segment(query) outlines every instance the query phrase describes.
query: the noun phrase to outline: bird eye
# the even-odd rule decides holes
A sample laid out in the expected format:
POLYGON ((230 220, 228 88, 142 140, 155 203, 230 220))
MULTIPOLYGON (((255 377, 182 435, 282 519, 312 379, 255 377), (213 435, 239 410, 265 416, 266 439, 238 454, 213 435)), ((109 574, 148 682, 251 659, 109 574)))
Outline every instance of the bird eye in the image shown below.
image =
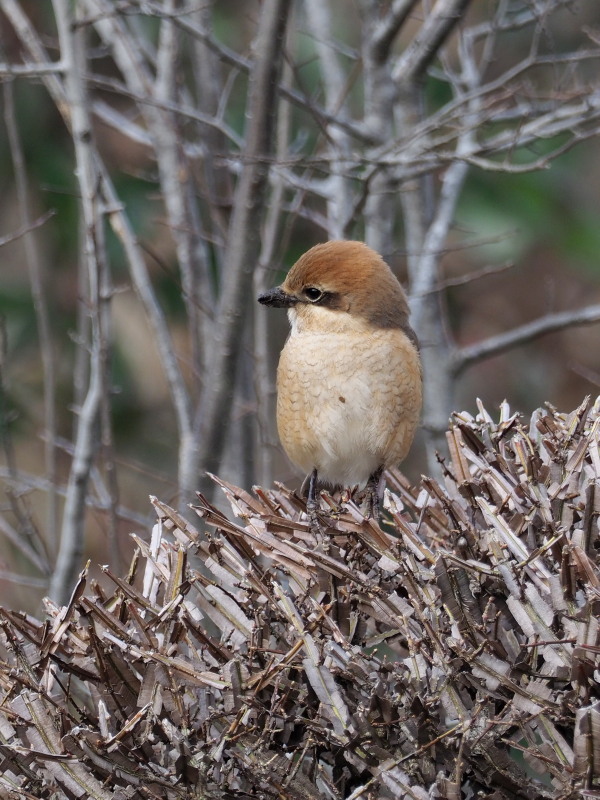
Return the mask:
POLYGON ((315 303, 323 298, 324 294, 321 290, 315 287, 307 287, 304 291, 305 296, 310 302, 315 303))

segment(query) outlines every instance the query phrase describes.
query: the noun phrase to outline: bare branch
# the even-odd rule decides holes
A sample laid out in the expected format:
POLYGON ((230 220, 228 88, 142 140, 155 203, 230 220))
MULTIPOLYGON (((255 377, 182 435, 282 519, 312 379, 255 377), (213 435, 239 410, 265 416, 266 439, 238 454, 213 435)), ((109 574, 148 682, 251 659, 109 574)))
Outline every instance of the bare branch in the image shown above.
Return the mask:
MULTIPOLYGON (((50 570, 50 566, 47 561, 30 543, 20 527, 16 529, 5 519, 4 515, 0 514, 0 532, 25 559, 43 575, 48 575, 50 570)), ((14 475, 6 471, 6 476, 10 481, 14 480, 14 475)), ((54 487, 48 482, 48 490, 54 490, 54 487)))
MULTIPOLYGON (((118 96, 135 100, 142 107, 147 106, 165 112, 176 114, 184 120, 191 120, 213 128, 226 137, 236 149, 243 147, 243 142, 236 132, 218 116, 212 116, 195 109, 185 101, 175 102, 171 99, 158 100, 155 96, 141 93, 124 84, 115 78, 93 74, 88 77, 91 84, 100 88, 113 92, 118 96)), ((97 100, 98 112, 104 116, 109 124, 118 125, 119 114, 118 109, 107 107, 106 103, 97 100)), ((197 156, 203 154, 200 146, 187 141, 185 145, 190 154, 197 156)), ((125 133, 129 130, 136 132, 133 138, 144 140, 143 134, 128 119, 125 133)), ((128 67, 124 66, 125 74, 130 76, 128 72, 128 67)))
MULTIPOLYGON (((373 58, 380 63, 387 61, 394 40, 413 10, 417 6, 418 0, 393 0, 391 7, 386 11, 385 15, 374 24, 373 32, 369 44, 373 58)), ((367 15, 373 17, 377 11, 377 3, 368 3, 367 15)))
POLYGON ((0 247, 4 246, 20 239, 29 233, 46 224, 47 221, 55 215, 55 211, 51 210, 22 226, 12 233, 2 237, 0 237, 0 247))
MULTIPOLYGON (((453 378, 450 366, 454 345, 445 314, 441 294, 432 291, 439 281, 441 255, 453 223, 457 204, 468 172, 468 166, 461 156, 473 147, 481 106, 480 99, 474 94, 481 77, 476 65, 470 42, 462 37, 459 46, 461 73, 452 79, 454 95, 460 98, 467 92, 473 96, 466 103, 464 119, 457 135, 454 160, 444 173, 436 202, 426 209, 424 195, 427 187, 422 181, 405 200, 405 213, 410 214, 416 224, 418 232, 410 237, 412 241, 408 264, 411 277, 411 310, 413 327, 421 341, 423 366, 429 377, 424 387, 423 421, 428 439, 427 451, 430 471, 435 474, 437 462, 433 454, 441 447, 443 432, 447 424, 448 410, 453 398, 453 378), (432 221, 426 226, 428 216, 432 221)), ((406 106, 405 116, 415 118, 419 112, 410 106, 411 100, 408 96, 402 103, 406 106)))
POLYGON ((62 74, 65 68, 64 62, 53 62, 45 64, 14 64, 0 63, 0 77, 6 78, 23 77, 37 77, 55 73, 62 74))
MULTIPOLYGON (((348 89, 347 79, 341 67, 333 41, 332 26, 332 11, 328 0, 304 0, 306 7, 307 21, 314 38, 320 64, 327 111, 339 115, 348 89)), ((331 238, 339 239, 344 237, 345 230, 351 221, 351 188, 346 178, 346 160, 351 150, 351 143, 347 134, 334 125, 327 124, 326 131, 328 145, 329 165, 327 185, 328 217, 328 230, 331 238)))
MULTIPOLYGON (((276 400, 275 378, 272 371, 271 336, 272 315, 257 312, 255 307, 253 344, 254 382, 257 403, 256 422, 256 441, 257 481, 266 486, 273 478, 272 464, 274 452, 278 445, 274 427, 276 400)), ((286 210, 284 201, 288 184, 281 170, 272 169, 270 173, 270 199, 263 227, 261 253, 254 275, 253 290, 255 298, 270 287, 273 281, 273 265, 277 252, 284 252, 287 237, 281 237, 282 221, 286 210)), ((291 127, 291 105, 282 101, 278 118, 275 147, 277 160, 284 160, 288 150, 291 127)), ((288 63, 284 62, 282 70, 282 83, 292 79, 292 71, 288 63)))
MULTIPOLYGON (((219 273, 224 269, 223 259, 228 221, 224 200, 231 195, 233 182, 231 173, 236 173, 237 162, 216 159, 214 154, 231 152, 224 132, 216 125, 199 125, 200 138, 205 151, 202 163, 202 170, 198 179, 209 206, 209 222, 205 222, 206 227, 210 227, 210 231, 205 232, 206 239, 220 244, 211 250, 219 273)), ((203 108, 215 115, 217 122, 223 123, 227 108, 227 101, 230 94, 229 85, 225 83, 224 67, 216 54, 204 41, 194 37, 192 41, 193 45, 193 60, 195 85, 201 90, 203 108)), ((210 0, 195 11, 192 17, 203 30, 211 31, 215 0, 210 0)), ((243 149, 242 137, 238 136, 239 142, 236 146, 237 153, 243 149)), ((231 70, 229 78, 233 79, 238 70, 231 70)), ((194 143, 189 142, 184 145, 188 147, 194 143)))
POLYGON ((81 31, 74 31, 68 0, 53 0, 62 55, 66 64, 65 87, 69 108, 81 196, 83 227, 83 256, 89 282, 93 333, 90 345, 90 375, 85 400, 78 414, 75 450, 71 467, 62 525, 58 555, 49 590, 50 597, 64 604, 70 595, 72 585, 81 567, 87 490, 91 467, 97 448, 97 434, 103 387, 102 343, 103 339, 100 305, 101 276, 105 255, 103 249, 102 214, 98 212, 98 176, 91 144, 91 127, 88 102, 83 81, 85 57, 81 31))
MULTIPOLYGON (((197 227, 197 213, 194 207, 193 193, 181 177, 191 174, 188 166, 181 161, 181 150, 174 120, 151 103, 141 105, 151 134, 159 168, 160 178, 172 233, 175 240, 184 288, 184 297, 191 322, 190 334, 195 355, 194 371, 196 376, 203 375, 206 353, 200 358, 197 348, 198 342, 210 343, 209 328, 211 322, 207 315, 199 314, 200 298, 209 303, 212 293, 208 279, 208 256, 197 227)), ((197 442, 194 434, 190 399, 173 350, 168 330, 148 276, 146 267, 125 220, 110 216, 126 248, 136 287, 152 320, 176 409, 179 434, 179 480, 182 496, 190 496, 197 482, 197 442)), ((112 19, 106 14, 109 10, 106 0, 87 0, 88 9, 98 14, 95 24, 100 34, 113 51, 116 60, 133 93, 142 97, 155 98, 164 107, 173 94, 174 58, 174 30, 169 16, 162 22, 163 39, 158 55, 157 89, 155 93, 151 74, 122 20, 112 19)))
POLYGON ((441 292, 448 288, 460 286, 468 284, 489 276, 498 274, 514 267, 513 261, 496 266, 489 266, 476 271, 450 278, 448 278, 438 281, 435 286, 428 290, 428 293, 441 292))
POLYGON ((568 328, 593 324, 600 322, 600 305, 591 305, 578 310, 552 313, 508 331, 489 338, 475 344, 458 349, 453 358, 453 370, 457 375, 474 364, 520 346, 544 335, 568 328))
POLYGON ((229 239, 226 256, 227 270, 224 276, 219 308, 220 331, 215 341, 208 373, 197 414, 195 427, 199 443, 199 461, 203 469, 216 472, 224 446, 240 340, 244 325, 244 299, 251 289, 253 272, 260 255, 260 233, 266 193, 268 173, 262 160, 271 150, 277 109, 276 92, 282 53, 282 43, 291 6, 290 0, 267 0, 263 4, 254 48, 255 65, 251 75, 246 117, 248 126, 243 170, 239 180, 229 228, 229 239))
MULTIPOLYGON (((46 493, 51 489, 50 481, 46 478, 21 470, 13 471, 5 467, 0 466, 0 476, 15 494, 20 494, 31 491, 38 491, 46 493)), ((117 518, 131 524, 147 527, 149 521, 149 517, 124 506, 120 504, 117 508, 117 518)), ((109 512, 110 499, 104 492, 100 498, 92 493, 88 495, 87 502, 88 508, 92 509, 101 513, 109 512)), ((56 488, 57 494, 62 497, 67 497, 67 485, 58 484, 56 488)), ((47 561, 42 560, 40 570, 46 574, 50 574, 50 567, 47 561)), ((56 443, 72 455, 74 451, 74 446, 65 447, 60 438, 56 443)), ((8 524, 2 515, 0 515, 0 528, 8 524)), ((17 534, 23 542, 23 532, 20 528, 17 534)))
POLYGON ((45 578, 37 578, 30 576, 23 575, 2 569, 0 569, 0 578, 4 581, 18 585, 28 586, 34 588, 46 590, 47 582, 45 578))
MULTIPOLYGON (((338 113, 329 113, 318 103, 299 91, 278 83, 275 89, 284 99, 288 100, 298 107, 306 111, 323 126, 327 123, 336 126, 364 144, 373 143, 369 133, 359 124, 343 117, 338 113)), ((223 62, 234 66, 246 74, 250 74, 253 66, 252 60, 239 55, 218 41, 206 30, 183 16, 175 15, 173 21, 184 30, 202 41, 216 53, 223 62)), ((153 3, 149 2, 145 4, 148 10, 156 14, 160 17, 164 17, 164 10, 153 3)))
MULTIPOLYGON (((171 233, 175 241, 179 267, 182 276, 183 298, 186 306, 193 373, 197 382, 204 371, 207 356, 202 347, 208 349, 210 340, 208 327, 212 322, 199 312, 202 299, 211 305, 214 301, 214 291, 208 279, 209 256, 203 240, 199 216, 194 197, 190 166, 186 161, 180 143, 181 137, 177 120, 171 115, 162 114, 160 119, 151 116, 151 121, 162 191, 168 214, 171 233)), ((160 102, 177 95, 176 77, 179 31, 168 17, 161 21, 157 57, 155 95, 160 102)), ((172 12, 175 7, 174 0, 169 0, 165 7, 172 12)))
MULTIPOLYGON (((31 215, 29 193, 27 183, 25 158, 17 126, 12 81, 7 81, 4 85, 4 115, 15 179, 20 216, 23 222, 22 229, 27 266, 38 330, 38 336, 44 379, 45 470, 52 484, 56 484, 57 474, 57 457, 55 443, 57 432, 56 405, 56 366, 54 350, 53 333, 47 299, 47 289, 40 252, 32 232, 53 216, 51 212, 32 222, 31 215)), ((58 510, 56 491, 50 490, 48 497, 47 530, 50 549, 55 550, 57 545, 58 510)))
POLYGON ((461 18, 469 4, 470 0, 437 0, 435 6, 427 16, 422 28, 395 64, 392 76, 398 83, 405 87, 410 87, 421 78, 438 51, 461 18))
MULTIPOLYGON (((180 435, 180 462, 179 466, 180 484, 189 485, 189 454, 195 447, 191 421, 191 404, 179 366, 164 313, 153 289, 144 258, 131 224, 124 211, 113 184, 97 153, 95 157, 97 162, 107 215, 113 229, 123 246, 136 290, 143 304, 151 326, 171 393, 180 435)), ((18 33, 31 58, 37 62, 47 62, 47 56, 31 24, 15 0, 0 0, 1 6, 18 33)), ((44 79, 68 127, 72 126, 71 113, 65 89, 56 75, 46 75, 44 79)))
POLYGON ((188 454, 195 447, 191 421, 191 401, 181 372, 164 311, 159 302, 151 282, 146 263, 135 233, 127 216, 121 208, 117 194, 107 172, 103 168, 102 175, 103 188, 109 209, 108 218, 111 226, 124 248, 135 289, 142 302, 151 327, 172 398, 180 439, 178 472, 180 485, 187 486, 189 481, 188 454))

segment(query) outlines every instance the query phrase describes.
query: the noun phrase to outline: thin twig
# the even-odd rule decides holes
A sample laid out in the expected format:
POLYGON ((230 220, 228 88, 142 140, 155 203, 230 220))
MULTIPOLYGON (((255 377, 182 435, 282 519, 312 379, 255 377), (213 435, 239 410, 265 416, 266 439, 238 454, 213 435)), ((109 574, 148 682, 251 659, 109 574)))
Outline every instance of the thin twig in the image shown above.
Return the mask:
POLYGON ((4 246, 20 239, 29 233, 46 224, 51 218, 55 216, 55 211, 51 209, 27 224, 27 225, 22 226, 12 233, 2 237, 0 237, 0 247, 4 246))
POLYGON ((552 313, 508 331, 489 338, 475 344, 459 348, 456 352, 453 359, 453 367, 455 374, 459 374, 474 364, 525 344, 544 335, 573 327, 600 323, 600 305, 591 305, 578 310, 552 313))
MULTIPOLYGON (((41 255, 32 231, 44 224, 53 214, 52 210, 36 220, 31 219, 29 194, 27 183, 25 159, 16 121, 12 80, 4 83, 4 117, 7 129, 9 146, 15 175, 15 180, 20 216, 23 222, 21 232, 24 238, 25 253, 38 329, 38 337, 43 371, 44 413, 45 437, 44 435, 45 470, 52 487, 57 484, 57 456, 55 443, 57 432, 56 405, 56 367, 54 349, 54 338, 48 305, 49 295, 49 287, 44 275, 41 255)), ((58 509, 56 491, 52 488, 48 495, 47 530, 49 548, 55 552, 57 545, 58 509)))

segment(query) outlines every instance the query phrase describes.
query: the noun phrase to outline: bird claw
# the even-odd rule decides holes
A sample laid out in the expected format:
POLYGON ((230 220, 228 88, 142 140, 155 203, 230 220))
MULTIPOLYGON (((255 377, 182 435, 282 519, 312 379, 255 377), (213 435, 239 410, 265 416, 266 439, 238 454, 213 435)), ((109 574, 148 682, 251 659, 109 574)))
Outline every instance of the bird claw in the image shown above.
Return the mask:
POLYGON ((381 478, 383 470, 379 467, 370 477, 365 488, 363 501, 364 515, 367 519, 374 519, 377 523, 381 523, 381 510, 380 487, 381 478))
POLYGON ((325 531, 325 527, 322 523, 319 504, 316 502, 308 502, 306 508, 310 533, 311 532, 319 539, 321 539, 325 531))
POLYGON ((306 507, 310 531, 316 537, 318 541, 322 541, 325 530, 319 517, 320 506, 318 494, 317 471, 315 467, 312 471, 303 485, 303 491, 306 487, 305 486, 308 480, 308 487, 306 507))
POLYGON ((380 523, 381 519, 381 511, 379 498, 376 493, 367 493, 364 503, 364 514, 365 518, 374 520, 380 523))

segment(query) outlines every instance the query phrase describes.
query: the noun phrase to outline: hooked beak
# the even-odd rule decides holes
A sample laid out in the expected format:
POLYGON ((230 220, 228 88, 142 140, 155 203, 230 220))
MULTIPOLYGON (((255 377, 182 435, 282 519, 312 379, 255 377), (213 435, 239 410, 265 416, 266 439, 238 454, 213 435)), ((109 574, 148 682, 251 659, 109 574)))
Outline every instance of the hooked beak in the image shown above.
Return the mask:
POLYGON ((283 308, 288 308, 293 306, 298 302, 296 297, 285 292, 282 288, 278 286, 268 291, 263 293, 258 296, 258 302, 267 306, 283 308))

